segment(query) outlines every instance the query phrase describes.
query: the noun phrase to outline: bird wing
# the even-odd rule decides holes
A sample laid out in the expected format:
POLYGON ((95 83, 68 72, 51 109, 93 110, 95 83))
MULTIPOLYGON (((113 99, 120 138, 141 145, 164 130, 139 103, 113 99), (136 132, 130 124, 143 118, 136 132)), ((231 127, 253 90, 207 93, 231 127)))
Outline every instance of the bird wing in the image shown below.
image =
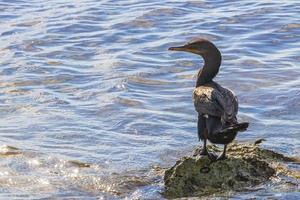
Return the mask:
POLYGON ((221 87, 221 91, 223 98, 222 106, 224 110, 224 112, 222 118, 225 122, 229 122, 230 124, 235 123, 237 122, 236 115, 237 117, 238 109, 238 100, 234 93, 229 89, 221 87))
POLYGON ((195 89, 193 93, 193 97, 195 108, 197 112, 214 116, 220 117, 223 123, 227 122, 232 123, 236 123, 236 117, 238 110, 238 102, 237 98, 231 90, 224 88, 215 82, 211 82, 211 83, 200 86, 195 89))
POLYGON ((221 95, 219 91, 218 92, 215 88, 208 86, 204 85, 196 88, 195 89, 193 93, 193 99, 195 108, 198 113, 200 113, 218 117, 221 117, 223 112, 223 109, 219 102, 219 99, 221 99, 221 95))

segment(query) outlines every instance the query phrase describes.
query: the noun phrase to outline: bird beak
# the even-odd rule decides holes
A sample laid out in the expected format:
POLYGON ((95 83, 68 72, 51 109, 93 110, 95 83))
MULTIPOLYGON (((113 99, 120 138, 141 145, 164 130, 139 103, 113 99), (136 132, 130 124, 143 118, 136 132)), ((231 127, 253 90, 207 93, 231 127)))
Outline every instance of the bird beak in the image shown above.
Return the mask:
POLYGON ((179 46, 177 47, 171 47, 167 50, 174 51, 187 51, 187 48, 184 46, 179 46))
POLYGON ((205 52, 200 49, 195 49, 188 47, 190 46, 184 45, 184 46, 172 47, 171 47, 167 50, 174 51, 181 51, 188 52, 201 55, 205 52))

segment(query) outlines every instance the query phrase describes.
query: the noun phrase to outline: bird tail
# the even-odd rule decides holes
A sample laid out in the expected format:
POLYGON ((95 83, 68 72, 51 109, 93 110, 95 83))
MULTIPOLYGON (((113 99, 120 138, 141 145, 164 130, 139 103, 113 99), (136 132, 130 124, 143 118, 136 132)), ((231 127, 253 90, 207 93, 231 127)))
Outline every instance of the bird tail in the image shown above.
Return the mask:
POLYGON ((228 127, 227 127, 219 132, 219 133, 224 134, 228 133, 229 132, 241 132, 246 131, 249 125, 249 123, 247 122, 241 122, 243 123, 239 123, 231 125, 228 127))

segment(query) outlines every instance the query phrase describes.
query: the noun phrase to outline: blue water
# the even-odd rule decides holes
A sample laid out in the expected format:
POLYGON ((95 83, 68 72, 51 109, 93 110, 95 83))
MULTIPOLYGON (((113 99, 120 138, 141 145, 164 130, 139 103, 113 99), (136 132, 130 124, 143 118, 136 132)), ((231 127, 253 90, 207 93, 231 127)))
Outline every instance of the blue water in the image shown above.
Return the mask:
MULTIPOLYGON (((300 152, 300 4, 298 0, 280 1, 189 1, 133 0, 129 1, 63 0, 44 1, 40 0, 17 1, 0 0, 0 184, 0 198, 33 199, 45 198, 112 199, 161 199, 163 188, 162 177, 157 174, 154 166, 169 167, 181 156, 190 153, 197 144, 196 123, 197 116, 191 99, 196 72, 203 63, 201 58, 191 54, 167 52, 168 47, 182 44, 196 37, 203 37, 214 42, 223 54, 222 66, 216 81, 236 92, 240 103, 239 120, 251 122, 250 130, 237 136, 237 141, 253 141, 258 138, 265 138, 264 147, 292 156, 298 156, 300 152)), ((245 198, 297 199, 300 195, 299 185, 283 180, 275 180, 250 191, 231 193, 226 197, 245 198)), ((297 171, 300 166, 289 166, 297 171)))

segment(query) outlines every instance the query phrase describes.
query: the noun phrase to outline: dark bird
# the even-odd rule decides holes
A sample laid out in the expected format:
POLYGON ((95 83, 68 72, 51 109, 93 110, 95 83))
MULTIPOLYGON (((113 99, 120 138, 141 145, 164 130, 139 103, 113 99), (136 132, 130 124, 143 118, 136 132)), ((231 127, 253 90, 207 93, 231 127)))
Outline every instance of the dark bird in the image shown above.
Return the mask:
POLYGON ((204 60, 204 66, 199 71, 197 77, 196 87, 193 93, 193 99, 195 108, 198 113, 198 135, 199 139, 203 140, 203 147, 199 155, 207 155, 211 157, 213 156, 207 151, 206 145, 207 139, 211 142, 217 144, 223 144, 224 148, 223 153, 216 159, 219 160, 226 159, 226 149, 227 145, 234 140, 239 131, 244 131, 248 128, 249 122, 238 123, 237 119, 238 107, 238 100, 234 93, 230 90, 213 81, 213 78, 218 74, 221 63, 221 53, 214 44, 207 40, 203 39, 197 39, 182 46, 176 47, 170 47, 169 50, 174 51, 179 51, 190 52, 202 56, 204 60))

